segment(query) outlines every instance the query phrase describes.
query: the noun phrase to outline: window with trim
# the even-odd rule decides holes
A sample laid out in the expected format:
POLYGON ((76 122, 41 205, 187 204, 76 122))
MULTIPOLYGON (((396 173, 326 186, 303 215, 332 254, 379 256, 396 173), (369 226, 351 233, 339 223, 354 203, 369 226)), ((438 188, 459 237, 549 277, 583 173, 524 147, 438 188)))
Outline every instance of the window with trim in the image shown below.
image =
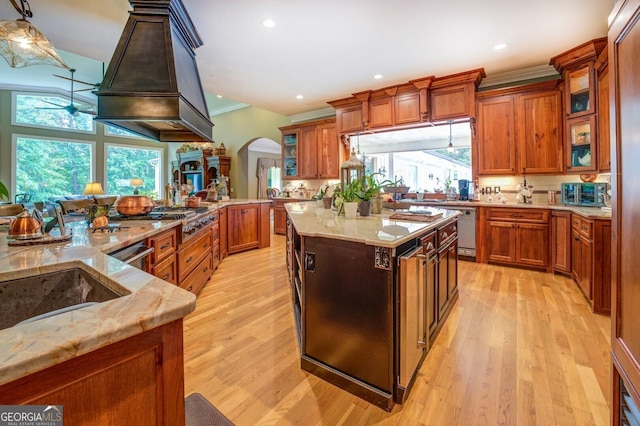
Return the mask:
POLYGON ((75 194, 81 194, 87 183, 93 180, 93 169, 94 143, 90 142, 67 140, 21 135, 14 135, 13 142, 13 159, 15 166, 16 194, 31 194, 31 201, 44 201, 53 196, 61 196, 75 194))
POLYGON ((143 139, 145 139, 135 133, 115 127, 107 125, 104 126, 105 130, 105 135, 112 136, 130 138, 143 139))
POLYGON ((93 105, 75 101, 72 105, 70 99, 64 96, 55 94, 21 93, 13 92, 13 104, 12 124, 31 127, 49 128, 59 130, 91 133, 95 133, 95 123, 93 119, 93 115, 80 112, 83 110, 90 110, 95 109, 93 105))
POLYGON ((135 189, 131 184, 131 179, 140 178, 144 184, 138 188, 140 195, 147 195, 159 198, 163 197, 162 182, 163 149, 159 148, 143 147, 106 143, 105 147, 106 169, 106 186, 105 191, 112 195, 132 195, 135 189))

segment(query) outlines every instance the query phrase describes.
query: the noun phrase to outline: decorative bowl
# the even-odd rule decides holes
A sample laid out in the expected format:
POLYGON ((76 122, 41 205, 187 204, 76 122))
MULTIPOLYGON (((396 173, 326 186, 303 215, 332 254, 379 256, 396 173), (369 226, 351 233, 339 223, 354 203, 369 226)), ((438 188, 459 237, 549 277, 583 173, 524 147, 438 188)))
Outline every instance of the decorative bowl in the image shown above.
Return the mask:
POLYGON ((597 174, 580 174, 580 179, 584 182, 594 182, 597 178, 597 174))
POLYGON ((124 216, 132 216, 145 215, 152 211, 155 206, 155 204, 151 198, 147 196, 135 195, 131 195, 127 196, 123 196, 119 198, 115 206, 117 212, 124 216))

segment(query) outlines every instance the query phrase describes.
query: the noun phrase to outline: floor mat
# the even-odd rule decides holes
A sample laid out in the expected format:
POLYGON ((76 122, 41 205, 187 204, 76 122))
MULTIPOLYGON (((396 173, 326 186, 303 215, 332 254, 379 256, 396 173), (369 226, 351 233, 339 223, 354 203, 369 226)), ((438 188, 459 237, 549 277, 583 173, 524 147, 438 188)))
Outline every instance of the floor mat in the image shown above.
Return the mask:
POLYGON ((200 393, 191 393, 185 400, 185 412, 186 426, 233 426, 234 424, 229 420, 219 411, 205 398, 200 393))

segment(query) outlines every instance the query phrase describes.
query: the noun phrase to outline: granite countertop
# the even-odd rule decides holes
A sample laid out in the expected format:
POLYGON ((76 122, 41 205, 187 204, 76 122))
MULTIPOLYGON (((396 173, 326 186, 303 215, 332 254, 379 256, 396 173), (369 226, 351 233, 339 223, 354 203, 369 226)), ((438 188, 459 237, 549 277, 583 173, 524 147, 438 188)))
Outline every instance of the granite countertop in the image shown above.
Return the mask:
POLYGON ((611 218, 611 211, 605 210, 598 207, 587 207, 573 206, 558 204, 551 204, 541 203, 527 204, 510 201, 503 203, 499 202, 469 201, 442 201, 426 200, 420 201, 412 199, 404 199, 399 202, 409 205, 415 205, 440 206, 444 208, 451 207, 487 207, 498 208, 502 207, 519 208, 525 208, 544 209, 566 211, 579 214, 589 218, 611 218))
MULTIPOLYGON (((73 234, 72 241, 53 244, 11 247, 7 243, 7 231, 0 233, 0 282, 78 267, 93 275, 106 276, 105 285, 109 286, 109 280, 130 293, 118 298, 41 320, 14 326, 0 331, 0 385, 60 363, 183 317, 195 309, 196 297, 187 291, 126 264, 105 254, 117 250, 174 227, 181 226, 183 221, 159 220, 137 220, 133 221, 120 221, 122 229, 112 233, 92 232, 83 221, 67 223, 73 234)), ((243 199, 235 199, 211 203, 202 203, 213 210, 230 205, 242 204, 265 203, 271 200, 243 199)))
POLYGON ((423 222, 389 219, 393 212, 386 210, 382 213, 364 217, 359 216, 354 219, 347 219, 343 216, 337 215, 337 210, 317 207, 315 203, 300 202, 298 203, 286 203, 285 207, 297 232, 301 235, 311 237, 322 237, 357 242, 377 246, 394 248, 407 241, 440 226, 458 216, 461 212, 435 209, 433 210, 444 215, 432 222, 423 222))

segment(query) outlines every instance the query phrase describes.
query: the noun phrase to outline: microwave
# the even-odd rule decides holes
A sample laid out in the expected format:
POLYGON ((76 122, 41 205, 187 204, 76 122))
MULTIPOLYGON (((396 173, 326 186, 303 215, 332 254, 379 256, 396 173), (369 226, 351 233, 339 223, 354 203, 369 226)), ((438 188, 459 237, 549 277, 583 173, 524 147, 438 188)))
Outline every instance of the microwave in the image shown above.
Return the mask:
POLYGON ((561 189, 561 201, 564 205, 587 206, 601 207, 605 205, 605 201, 607 196, 608 184, 603 182, 583 182, 579 183, 563 183, 561 189))

